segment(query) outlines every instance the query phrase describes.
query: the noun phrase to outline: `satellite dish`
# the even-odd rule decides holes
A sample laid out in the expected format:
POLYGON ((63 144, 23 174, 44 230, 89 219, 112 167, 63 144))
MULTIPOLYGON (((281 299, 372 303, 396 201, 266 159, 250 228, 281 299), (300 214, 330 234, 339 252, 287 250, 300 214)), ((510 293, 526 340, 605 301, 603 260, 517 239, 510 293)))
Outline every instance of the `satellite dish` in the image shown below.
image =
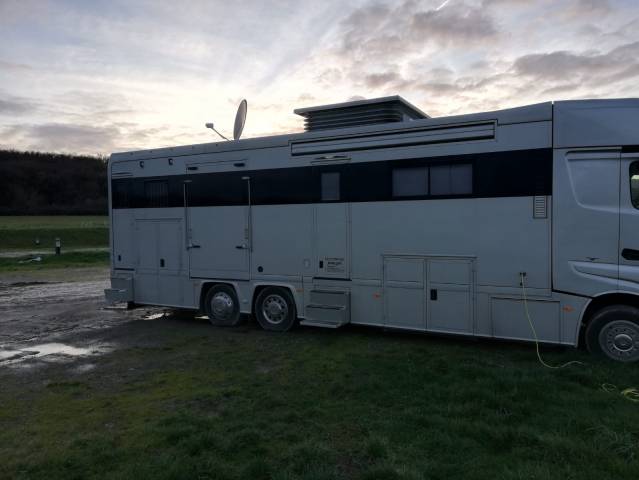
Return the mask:
POLYGON ((240 103, 238 107, 235 119, 233 136, 235 140, 239 140, 243 131, 246 119, 247 111, 247 102, 244 98, 240 103))

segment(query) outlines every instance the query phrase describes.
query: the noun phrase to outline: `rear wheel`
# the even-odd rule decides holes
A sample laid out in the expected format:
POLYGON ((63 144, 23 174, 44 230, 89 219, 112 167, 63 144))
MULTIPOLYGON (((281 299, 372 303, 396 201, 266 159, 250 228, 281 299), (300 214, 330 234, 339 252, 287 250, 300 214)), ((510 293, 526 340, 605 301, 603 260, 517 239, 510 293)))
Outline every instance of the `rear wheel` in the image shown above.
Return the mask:
POLYGON ((586 330, 586 344, 589 351, 595 353, 602 353, 611 359, 624 362, 632 362, 639 361, 639 308, 623 305, 613 305, 604 308, 594 314, 586 330))
POLYGON ((289 330, 294 325, 296 318, 296 311, 294 299, 291 294, 287 289, 279 287, 267 287, 260 292, 256 300, 255 309, 255 315, 259 323, 264 330, 283 332, 289 330))
POLYGON ((220 284, 210 288, 205 297, 204 304, 205 310, 211 324, 215 326, 236 326, 240 321, 240 311, 238 299, 236 294, 234 288, 228 285, 220 284))

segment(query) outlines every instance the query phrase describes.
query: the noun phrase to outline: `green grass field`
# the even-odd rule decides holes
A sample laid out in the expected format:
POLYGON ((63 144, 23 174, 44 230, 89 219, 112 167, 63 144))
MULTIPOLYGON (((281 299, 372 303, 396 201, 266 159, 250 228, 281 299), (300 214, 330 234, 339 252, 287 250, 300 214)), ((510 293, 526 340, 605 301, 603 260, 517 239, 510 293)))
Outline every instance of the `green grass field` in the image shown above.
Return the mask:
POLYGON ((49 269, 58 269, 82 267, 103 266, 108 265, 109 259, 109 251, 88 251, 86 252, 69 252, 58 256, 51 254, 43 255, 3 258, 0 257, 0 272, 30 272, 49 269), (35 257, 40 257, 42 261, 27 261, 35 257))
POLYGON ((0 220, 0 252, 20 250, 29 251, 41 251, 55 248, 55 239, 60 237, 63 249, 99 247, 108 247, 108 217, 104 216, 2 216, 0 220))
POLYGON ((144 342, 95 360, 95 369, 82 375, 55 366, 35 377, 0 374, 0 477, 21 479, 140 478, 169 479, 488 479, 635 479, 639 470, 639 405, 600 387, 609 382, 621 388, 639 385, 637 365, 614 364, 571 349, 550 351, 545 358, 554 364, 577 358, 587 365, 551 371, 538 364, 532 345, 440 339, 351 328, 340 332, 303 329, 281 335, 267 333, 251 326, 234 329, 215 329, 197 320, 173 318, 132 323, 126 338, 144 338, 144 342))

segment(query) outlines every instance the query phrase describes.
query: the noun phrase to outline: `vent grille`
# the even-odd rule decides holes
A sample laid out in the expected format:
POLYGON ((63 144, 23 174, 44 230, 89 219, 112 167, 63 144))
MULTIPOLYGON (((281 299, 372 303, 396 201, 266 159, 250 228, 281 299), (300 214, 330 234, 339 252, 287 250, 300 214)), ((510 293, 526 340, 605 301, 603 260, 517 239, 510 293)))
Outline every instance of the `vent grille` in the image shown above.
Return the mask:
POLYGON ((429 118, 426 114, 398 96, 366 100, 362 100, 323 106, 297 109, 293 111, 304 118, 305 131, 314 131, 397 122, 419 119, 429 118))
POLYGON ((547 218, 547 196, 535 196, 533 200, 534 205, 533 206, 533 217, 541 219, 547 218))

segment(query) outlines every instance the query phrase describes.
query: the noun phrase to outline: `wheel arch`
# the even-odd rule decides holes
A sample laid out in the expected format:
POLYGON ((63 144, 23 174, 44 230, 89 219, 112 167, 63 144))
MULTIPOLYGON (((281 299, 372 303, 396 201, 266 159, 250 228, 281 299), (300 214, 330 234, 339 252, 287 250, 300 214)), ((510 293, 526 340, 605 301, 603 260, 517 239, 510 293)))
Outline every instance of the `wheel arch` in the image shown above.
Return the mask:
MULTIPOLYGON (((234 289, 237 297, 240 298, 240 290, 239 285, 234 282, 230 281, 211 280, 207 280, 200 283, 199 290, 199 301, 198 303, 200 311, 204 312, 205 308, 204 301, 209 290, 216 285, 226 285, 234 289)), ((240 303, 240 309, 241 307, 241 301, 240 303)))
POLYGON ((303 288, 301 287, 297 287, 292 284, 284 282, 266 282, 258 282, 254 283, 251 298, 251 311, 255 313, 255 305, 257 298, 262 290, 269 287, 277 287, 287 289, 292 296, 295 303, 297 317, 299 318, 304 316, 303 311, 304 313, 303 288))
POLYGON ((639 308, 639 295, 635 293, 616 291, 618 292, 606 292, 590 299, 584 307, 581 317, 581 322, 579 340, 579 344, 583 345, 585 331, 587 326, 595 313, 604 308, 613 305, 630 305, 639 308))

